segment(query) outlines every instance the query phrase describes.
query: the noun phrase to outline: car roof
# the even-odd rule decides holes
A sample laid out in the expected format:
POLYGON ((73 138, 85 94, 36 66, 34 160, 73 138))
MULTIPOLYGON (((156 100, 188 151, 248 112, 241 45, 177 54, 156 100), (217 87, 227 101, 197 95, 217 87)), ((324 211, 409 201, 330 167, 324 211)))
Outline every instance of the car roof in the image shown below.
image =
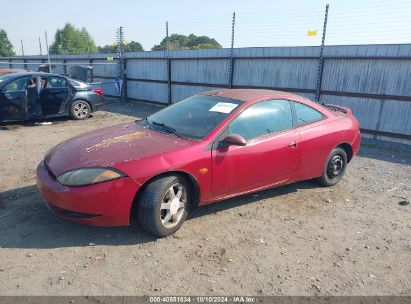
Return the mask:
POLYGON ((56 74, 52 73, 38 72, 21 72, 17 73, 12 73, 4 75, 5 77, 6 75, 8 79, 13 79, 24 76, 55 76, 66 77, 63 75, 56 74))
POLYGON ((249 102, 250 101, 259 100, 268 98, 279 99, 290 99, 297 100, 306 99, 302 97, 291 93, 280 91, 271 90, 265 89, 223 89, 219 90, 215 90, 205 92, 199 93, 203 95, 217 96, 249 102))
POLYGON ((325 115, 327 116, 334 113, 319 103, 299 95, 288 92, 264 89, 222 89, 220 90, 216 90, 199 93, 201 95, 217 96, 222 97, 244 101, 243 107, 246 107, 257 102, 270 99, 283 99, 295 101, 309 106, 315 109, 325 115))

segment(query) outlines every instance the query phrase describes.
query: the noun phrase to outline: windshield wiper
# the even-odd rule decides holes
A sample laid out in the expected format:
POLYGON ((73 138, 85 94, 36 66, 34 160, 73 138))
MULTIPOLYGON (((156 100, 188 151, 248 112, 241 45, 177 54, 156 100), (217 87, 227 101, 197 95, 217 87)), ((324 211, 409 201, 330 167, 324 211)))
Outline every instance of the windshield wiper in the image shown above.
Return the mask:
POLYGON ((180 138, 184 138, 176 131, 177 130, 173 128, 164 124, 165 123, 154 122, 156 121, 152 121, 150 122, 147 118, 147 122, 157 126, 159 126, 169 131, 169 133, 173 134, 180 138))

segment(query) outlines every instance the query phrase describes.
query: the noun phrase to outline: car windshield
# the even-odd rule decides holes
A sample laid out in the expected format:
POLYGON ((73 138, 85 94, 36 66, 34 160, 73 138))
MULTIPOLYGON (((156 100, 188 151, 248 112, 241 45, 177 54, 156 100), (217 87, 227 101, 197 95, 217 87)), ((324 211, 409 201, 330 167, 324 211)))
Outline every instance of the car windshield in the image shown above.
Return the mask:
POLYGON ((172 133, 178 136, 196 139, 202 139, 218 126, 222 121, 230 115, 230 113, 243 103, 243 101, 215 96, 201 95, 195 95, 179 102, 152 115, 141 121, 142 124, 148 124, 153 129, 162 132, 172 133))

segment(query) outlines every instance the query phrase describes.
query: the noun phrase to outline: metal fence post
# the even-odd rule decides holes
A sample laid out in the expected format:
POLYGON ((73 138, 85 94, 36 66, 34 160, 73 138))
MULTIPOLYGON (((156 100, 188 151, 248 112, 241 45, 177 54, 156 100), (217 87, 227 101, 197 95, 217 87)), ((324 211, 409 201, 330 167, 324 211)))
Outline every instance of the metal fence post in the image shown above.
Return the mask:
POLYGON ((38 39, 39 45, 40 55, 42 55, 42 49, 41 40, 39 36, 38 39))
POLYGON ((323 54, 324 50, 325 39, 326 35, 326 31, 328 16, 329 4, 326 5, 324 20, 323 28, 322 39, 320 50, 320 55, 318 69, 317 83, 316 94, 316 101, 319 102, 320 100, 321 89, 323 74, 324 58, 323 54))
POLYGON ((168 25, 168 21, 166 21, 166 44, 167 48, 166 53, 166 67, 168 91, 167 90, 168 100, 168 105, 171 105, 172 103, 172 91, 171 72, 171 60, 169 54, 170 45, 169 44, 169 36, 168 25))
POLYGON ((229 75, 229 80, 228 85, 230 89, 232 88, 233 84, 234 63, 233 51, 234 45, 235 24, 235 12, 233 12, 232 23, 232 32, 231 41, 230 56, 229 75))
POLYGON ((94 82, 94 78, 93 63, 93 59, 90 59, 89 62, 91 67, 90 74, 90 80, 89 78, 90 82, 89 80, 90 83, 94 82))
POLYGON ((21 48, 22 56, 25 56, 23 42, 22 38, 21 40, 21 48))
POLYGON ((63 73, 66 77, 68 75, 67 72, 67 60, 65 59, 63 59, 63 73))
POLYGON ((125 57, 123 60, 123 74, 124 79, 123 81, 124 97, 127 101, 128 96, 128 92, 127 77, 127 60, 125 57))
POLYGON ((24 69, 27 70, 28 70, 27 67, 27 59, 24 59, 24 69))
POLYGON ((9 63, 9 68, 12 69, 12 59, 8 59, 9 63))
POLYGON ((117 32, 118 51, 119 59, 119 79, 120 77, 122 83, 120 88, 120 92, 121 102, 124 103, 126 102, 126 97, 124 93, 124 87, 126 79, 125 78, 124 57, 124 52, 123 48, 124 44, 124 35, 123 28, 124 27, 120 26, 117 32))
POLYGON ((48 44, 47 31, 45 31, 45 40, 47 52, 48 64, 49 68, 49 72, 52 73, 52 69, 50 59, 49 46, 48 44))

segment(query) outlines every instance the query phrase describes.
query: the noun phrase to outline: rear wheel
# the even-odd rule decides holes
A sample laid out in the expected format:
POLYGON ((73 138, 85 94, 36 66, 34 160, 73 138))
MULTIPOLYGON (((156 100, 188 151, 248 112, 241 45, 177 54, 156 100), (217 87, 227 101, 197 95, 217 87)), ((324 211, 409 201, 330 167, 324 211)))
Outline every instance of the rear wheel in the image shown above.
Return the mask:
POLYGON ((75 101, 71 106, 70 111, 70 117, 76 120, 83 120, 88 118, 91 112, 91 110, 90 106, 86 101, 78 100, 79 101, 75 101))
POLYGON ((327 160, 327 162, 322 175, 318 180, 319 183, 324 186, 332 186, 338 183, 344 175, 347 163, 347 155, 344 149, 337 147, 331 153, 327 160))
POLYGON ((138 202, 137 215, 138 223, 147 231, 157 236, 162 237, 168 236, 178 230, 182 225, 188 214, 188 203, 191 198, 191 193, 190 186, 186 179, 180 176, 165 176, 157 179, 149 183, 144 189, 138 202))

